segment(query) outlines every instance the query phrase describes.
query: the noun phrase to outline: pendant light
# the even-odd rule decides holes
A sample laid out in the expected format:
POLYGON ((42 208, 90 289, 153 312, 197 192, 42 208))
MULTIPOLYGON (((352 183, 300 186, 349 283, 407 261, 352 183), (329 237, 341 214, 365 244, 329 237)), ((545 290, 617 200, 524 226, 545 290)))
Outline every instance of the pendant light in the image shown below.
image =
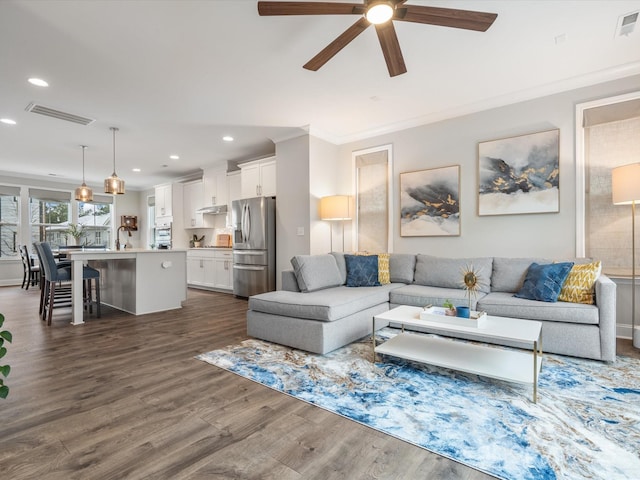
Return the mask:
POLYGON ((75 189, 75 200, 83 202, 91 202, 93 199, 93 193, 91 189, 86 185, 85 180, 85 149, 88 147, 85 145, 81 145, 82 151, 82 185, 75 189))
POLYGON ((115 163, 115 134, 119 129, 115 127, 110 127, 110 129, 113 133, 113 172, 111 176, 104 180, 104 189, 105 193, 116 194, 125 194, 125 182, 117 176, 116 172, 115 163))

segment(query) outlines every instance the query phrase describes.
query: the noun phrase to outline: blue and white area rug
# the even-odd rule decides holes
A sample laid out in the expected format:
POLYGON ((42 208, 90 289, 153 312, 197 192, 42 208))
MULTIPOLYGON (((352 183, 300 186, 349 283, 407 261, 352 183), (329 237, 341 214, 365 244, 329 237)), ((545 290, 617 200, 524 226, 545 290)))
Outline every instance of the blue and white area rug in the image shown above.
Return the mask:
MULTIPOLYGON (((504 479, 601 479, 605 480, 640 479, 640 360, 620 356, 615 364, 545 354, 539 382, 538 404, 531 403, 532 390, 528 387, 385 357, 373 365, 370 340, 366 338, 324 356, 309 353, 257 340, 251 340, 200 355, 199 359, 469 466, 504 479)), ((387 327, 379 332, 380 336, 390 338, 398 332, 387 327)))

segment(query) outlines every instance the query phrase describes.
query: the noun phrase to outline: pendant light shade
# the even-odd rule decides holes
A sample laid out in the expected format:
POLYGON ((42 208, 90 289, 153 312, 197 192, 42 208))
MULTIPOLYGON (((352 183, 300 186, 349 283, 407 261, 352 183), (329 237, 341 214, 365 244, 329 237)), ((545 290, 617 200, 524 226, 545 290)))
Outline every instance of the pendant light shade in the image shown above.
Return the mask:
POLYGON ((125 182, 117 176, 116 172, 115 161, 115 134, 119 129, 115 127, 110 127, 113 133, 113 172, 111 176, 104 180, 104 189, 105 193, 116 194, 125 194, 125 182))
POLYGON ((93 193, 91 189, 86 185, 85 180, 85 149, 88 147, 85 145, 81 145, 82 151, 82 185, 75 189, 75 200, 83 202, 91 202, 93 199, 93 193))

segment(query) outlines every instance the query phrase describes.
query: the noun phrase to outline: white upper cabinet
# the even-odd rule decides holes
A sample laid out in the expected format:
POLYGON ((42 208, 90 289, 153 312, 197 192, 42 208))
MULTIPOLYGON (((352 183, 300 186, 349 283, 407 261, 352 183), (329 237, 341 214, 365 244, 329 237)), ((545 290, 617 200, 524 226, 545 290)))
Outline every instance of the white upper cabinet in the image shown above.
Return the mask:
POLYGON ((198 180, 193 182, 185 183, 183 191, 184 207, 184 228, 201 228, 205 226, 204 223, 203 214, 196 211, 205 206, 203 198, 204 193, 202 180, 198 180))
POLYGON ((167 184, 165 185, 160 185, 155 187, 155 205, 156 217, 165 217, 173 215, 172 204, 172 184, 167 184))
POLYGON ((231 210, 231 205, 234 200, 242 199, 241 182, 241 175, 240 171, 236 171, 227 174, 228 200, 229 210, 231 210))
POLYGON ((156 186, 154 190, 155 194, 155 225, 164 225, 172 223, 174 228, 183 228, 183 183, 174 183, 172 184, 165 184, 156 186))
POLYGON ((242 198, 250 198, 258 196, 276 196, 276 160, 274 156, 269 158, 245 163, 238 165, 241 170, 241 192, 242 198))
POLYGON ((261 190, 261 196, 276 196, 276 160, 274 159, 270 161, 262 163, 260 166, 261 190))
POLYGON ((227 182, 227 178, 226 169, 218 168, 214 168, 204 170, 203 178, 204 186, 204 206, 224 205, 228 203, 227 182))

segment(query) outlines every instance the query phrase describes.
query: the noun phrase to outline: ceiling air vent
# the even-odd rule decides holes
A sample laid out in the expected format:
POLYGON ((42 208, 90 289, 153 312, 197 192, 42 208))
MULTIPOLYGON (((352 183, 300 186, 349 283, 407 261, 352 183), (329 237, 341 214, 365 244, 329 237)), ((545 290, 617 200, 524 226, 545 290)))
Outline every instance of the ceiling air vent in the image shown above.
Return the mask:
POLYGON ((43 115, 79 124, 87 126, 96 120, 62 111, 34 103, 30 103, 26 108, 26 111, 43 115))
POLYGON ((629 35, 634 31, 636 24, 638 20, 639 12, 637 11, 621 16, 619 19, 617 28, 616 32, 618 36, 625 36, 629 35))

